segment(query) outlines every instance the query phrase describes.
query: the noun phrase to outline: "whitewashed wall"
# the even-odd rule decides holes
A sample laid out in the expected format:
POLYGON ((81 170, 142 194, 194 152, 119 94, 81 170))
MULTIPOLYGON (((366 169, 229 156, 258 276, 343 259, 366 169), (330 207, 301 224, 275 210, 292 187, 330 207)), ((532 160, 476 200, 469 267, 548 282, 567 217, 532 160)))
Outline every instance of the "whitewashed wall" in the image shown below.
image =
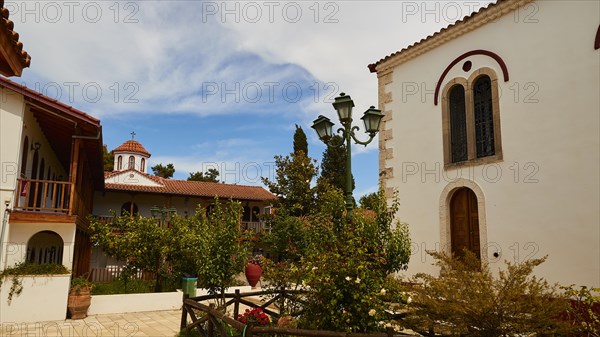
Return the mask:
POLYGON ((391 110, 393 119, 385 126, 393 131, 393 138, 386 146, 393 149, 393 159, 386 160, 386 166, 394 168, 393 179, 387 180, 387 187, 399 189, 401 206, 399 216, 402 221, 409 223, 413 245, 413 253, 407 274, 436 271, 426 250, 437 250, 443 242, 440 233, 445 225, 440 219, 442 192, 457 178, 467 179, 480 187, 485 199, 484 211, 488 227, 482 229, 482 243, 487 242, 487 257, 495 270, 503 260, 521 260, 549 255, 548 260, 536 272, 552 281, 600 286, 600 146, 599 142, 600 80, 600 51, 592 48, 598 25, 599 2, 536 1, 534 16, 517 15, 509 14, 442 45, 395 68, 390 83, 383 91, 392 93, 392 102, 384 105, 384 110, 391 110), (442 134, 441 104, 433 105, 433 93, 437 80, 448 64, 461 54, 476 49, 485 49, 500 55, 506 63, 510 76, 510 82, 502 82, 502 70, 492 58, 481 56, 469 57, 455 66, 446 76, 441 88, 454 77, 469 77, 472 72, 482 67, 493 68, 499 77, 501 126, 503 161, 461 170, 454 169, 444 170, 442 134), (460 69, 465 60, 472 60, 473 66, 469 73, 460 69))

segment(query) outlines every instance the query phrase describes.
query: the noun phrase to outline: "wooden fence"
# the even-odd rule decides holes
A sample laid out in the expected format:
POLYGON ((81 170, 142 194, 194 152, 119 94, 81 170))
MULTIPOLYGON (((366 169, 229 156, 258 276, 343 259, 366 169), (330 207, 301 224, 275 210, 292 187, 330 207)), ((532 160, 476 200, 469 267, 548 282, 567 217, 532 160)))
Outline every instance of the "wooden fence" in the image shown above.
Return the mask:
MULTIPOLYGON (((276 322, 280 317, 278 310, 270 308, 273 304, 287 300, 303 303, 302 296, 306 291, 283 290, 279 291, 266 291, 242 293, 238 290, 233 293, 229 293, 213 295, 207 295, 190 298, 184 294, 180 329, 189 331, 196 330, 200 336, 209 337, 241 337, 292 336, 321 337, 386 337, 409 336, 401 333, 395 333, 393 329, 388 328, 385 333, 351 333, 321 330, 311 330, 272 326, 249 326, 236 320, 239 314, 241 304, 254 308, 260 308, 270 316, 272 322, 276 322), (227 300, 223 306, 217 308, 212 304, 206 305, 202 301, 221 299, 227 300), (256 296, 273 298, 259 305, 247 298, 256 296), (233 304, 233 317, 226 315, 227 308, 233 304)), ((292 318, 302 314, 302 309, 291 313, 292 318)))

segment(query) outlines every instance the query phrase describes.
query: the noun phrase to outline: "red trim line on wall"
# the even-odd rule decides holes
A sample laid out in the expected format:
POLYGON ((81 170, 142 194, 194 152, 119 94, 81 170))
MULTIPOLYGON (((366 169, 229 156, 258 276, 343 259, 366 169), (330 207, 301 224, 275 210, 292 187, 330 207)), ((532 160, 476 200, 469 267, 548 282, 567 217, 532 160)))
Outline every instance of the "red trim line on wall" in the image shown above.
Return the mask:
POLYGON ((502 58, 498 55, 490 51, 486 50, 472 50, 461 55, 451 62, 446 68, 440 77, 436 85, 434 96, 434 105, 438 106, 438 98, 440 89, 442 82, 447 74, 451 68, 464 59, 471 56, 476 55, 483 55, 488 56, 494 59, 500 65, 503 75, 504 82, 508 82, 509 78, 508 70, 506 65, 502 58))

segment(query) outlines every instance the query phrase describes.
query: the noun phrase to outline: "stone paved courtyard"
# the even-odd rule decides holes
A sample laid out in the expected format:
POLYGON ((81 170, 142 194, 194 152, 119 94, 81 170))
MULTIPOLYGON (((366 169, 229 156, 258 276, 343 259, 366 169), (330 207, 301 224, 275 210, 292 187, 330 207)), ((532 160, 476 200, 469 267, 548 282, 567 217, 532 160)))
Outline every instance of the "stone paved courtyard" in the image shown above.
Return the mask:
POLYGON ((90 316, 82 320, 74 320, 54 321, 35 323, 10 323, 2 324, 0 332, 0 336, 55 337, 90 337, 95 336, 110 337, 151 337, 174 336, 178 334, 181 314, 181 310, 142 312, 134 313, 98 315, 90 316))

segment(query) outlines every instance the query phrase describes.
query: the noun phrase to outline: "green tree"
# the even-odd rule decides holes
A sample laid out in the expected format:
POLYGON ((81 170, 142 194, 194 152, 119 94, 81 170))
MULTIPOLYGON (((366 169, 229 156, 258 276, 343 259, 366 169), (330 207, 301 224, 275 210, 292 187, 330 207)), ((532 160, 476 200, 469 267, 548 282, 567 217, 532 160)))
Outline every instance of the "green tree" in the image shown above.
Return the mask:
POLYGON ((193 181, 214 182, 219 182, 218 177, 220 173, 217 169, 211 168, 209 170, 203 173, 199 171, 192 173, 190 173, 190 176, 186 179, 189 181, 193 181))
MULTIPOLYGON (((335 146, 342 143, 342 139, 339 135, 335 135, 327 146, 323 154, 321 165, 321 173, 320 178, 325 180, 332 186, 337 188, 344 192, 346 189, 346 164, 347 154, 345 146, 335 146)), ((354 190, 355 184, 353 174, 352 177, 352 190, 354 190)))
POLYGON ((378 198, 378 193, 372 192, 374 193, 367 194, 363 196, 359 199, 360 207, 362 208, 371 210, 374 209, 378 198))
POLYGON ((296 124, 296 128, 293 139, 293 149, 294 153, 296 153, 301 150, 304 154, 308 156, 308 146, 307 139, 306 135, 301 127, 296 124))
POLYGON ((213 293, 222 292, 235 276, 241 272, 247 260, 247 248, 244 240, 239 239, 239 220, 241 209, 239 202, 228 201, 224 203, 215 199, 215 207, 209 216, 205 216, 206 211, 200 207, 193 216, 185 218, 175 216, 170 222, 170 226, 161 226, 156 219, 138 216, 132 217, 128 215, 114 217, 112 222, 108 223, 99 222, 93 218, 90 219, 91 240, 109 256, 127 263, 126 268, 131 274, 141 269, 157 274, 157 280, 154 291, 160 291, 163 281, 172 284, 179 282, 182 275, 198 275, 202 285, 213 293))
MULTIPOLYGON (((209 294, 224 294, 227 285, 231 283, 234 277, 242 271, 247 262, 247 256, 249 240, 241 240, 239 229, 240 214, 242 213, 242 207, 240 203, 231 201, 224 203, 219 202, 217 198, 213 212, 203 221, 198 221, 199 229, 202 234, 197 249, 202 253, 198 258, 199 265, 198 274, 201 286, 208 289, 209 294)), ((222 297, 222 305, 224 302, 224 297, 222 297)))
POLYGON ((111 150, 110 153, 107 149, 107 145, 105 143, 103 146, 103 155, 104 171, 106 171, 110 172, 114 171, 114 151, 111 150))
POLYGON ((299 216, 308 214, 314 205, 315 197, 315 189, 311 187, 311 182, 316 176, 318 172, 316 165, 316 161, 307 156, 302 150, 285 157, 279 156, 275 156, 275 163, 276 169, 275 182, 265 177, 261 178, 263 182, 269 189, 274 194, 278 197, 278 207, 283 208, 292 216, 299 216))
POLYGON ((165 178, 172 178, 175 172, 174 164, 170 163, 165 166, 161 164, 163 163, 160 163, 156 165, 151 167, 152 171, 153 171, 154 175, 165 178))

